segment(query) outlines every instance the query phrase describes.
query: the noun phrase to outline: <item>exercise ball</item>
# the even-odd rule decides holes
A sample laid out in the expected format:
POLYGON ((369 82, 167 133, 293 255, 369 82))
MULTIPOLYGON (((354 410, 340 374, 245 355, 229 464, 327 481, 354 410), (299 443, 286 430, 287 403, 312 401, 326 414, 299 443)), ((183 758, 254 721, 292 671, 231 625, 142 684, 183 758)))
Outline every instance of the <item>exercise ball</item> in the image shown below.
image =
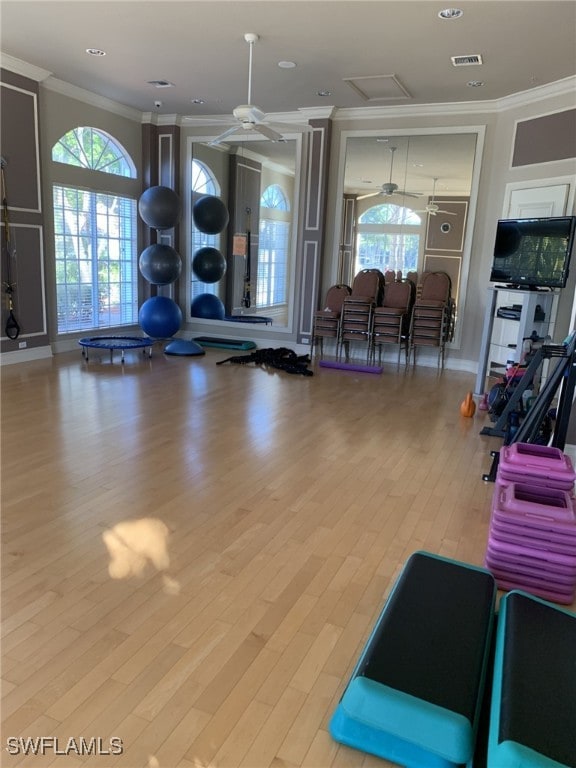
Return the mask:
POLYGON ((182 266, 182 262, 180 257, 176 250, 170 246, 158 243, 148 246, 141 254, 139 260, 139 269, 144 278, 149 282, 156 285, 167 285, 177 280, 181 273, 182 266))
POLYGON ((146 300, 139 309, 139 323, 143 331, 151 338, 167 338, 173 336, 180 328, 182 321, 182 313, 175 301, 167 297, 161 296, 155 296, 146 300))
POLYGON ((220 280, 226 272, 226 260, 219 250, 213 247, 207 246, 198 249, 193 256, 192 265, 193 270, 198 279, 205 283, 214 283, 220 280))
POLYGON ((229 215, 227 207, 221 199, 215 196, 209 195, 204 195, 197 200, 193 206, 193 218, 195 226, 203 233, 212 234, 220 233, 227 226, 229 219, 229 215))
POLYGON ((181 214, 181 206, 180 199, 176 192, 170 188, 165 186, 152 186, 143 192, 139 199, 138 206, 139 213, 143 221, 150 227, 157 230, 165 230, 173 228, 178 222, 181 214))
POLYGON ((198 318, 220 320, 225 320, 225 310, 224 305, 217 295, 207 293, 202 293, 195 297, 191 304, 191 315, 198 318))

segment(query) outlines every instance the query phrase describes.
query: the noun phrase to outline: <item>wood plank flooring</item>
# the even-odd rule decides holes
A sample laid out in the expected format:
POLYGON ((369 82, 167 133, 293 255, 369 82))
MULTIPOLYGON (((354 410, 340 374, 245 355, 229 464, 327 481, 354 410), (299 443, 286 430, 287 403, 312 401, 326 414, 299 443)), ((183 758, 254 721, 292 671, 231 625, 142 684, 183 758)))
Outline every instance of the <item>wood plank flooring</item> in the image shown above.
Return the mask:
POLYGON ((2 766, 94 766, 110 768, 374 768, 387 763, 332 742, 327 723, 393 582, 410 552, 425 549, 476 564, 482 564, 493 486, 480 480, 501 440, 479 436, 486 415, 464 420, 458 408, 475 377, 468 374, 417 368, 398 372, 389 365, 382 376, 316 368, 313 378, 231 364, 215 366, 231 352, 212 349, 203 358, 146 357, 134 352, 111 363, 107 353, 86 363, 77 352, 2 370, 2 671, 2 766), (55 754, 53 747, 36 756, 10 755, 6 748, 8 737, 57 737, 61 752, 71 739, 99 739, 103 749, 121 738, 123 753, 105 755, 55 754))

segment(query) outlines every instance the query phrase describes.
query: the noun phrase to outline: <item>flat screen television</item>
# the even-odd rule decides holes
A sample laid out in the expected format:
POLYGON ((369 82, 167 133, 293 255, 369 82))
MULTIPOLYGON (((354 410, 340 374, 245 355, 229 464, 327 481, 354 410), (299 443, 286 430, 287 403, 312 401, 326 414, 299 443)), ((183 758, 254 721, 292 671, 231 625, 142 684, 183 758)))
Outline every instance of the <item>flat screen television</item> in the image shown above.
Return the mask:
POLYGON ((571 253, 574 245, 576 226, 576 216, 498 220, 490 280, 494 282, 503 283, 508 287, 532 289, 545 288, 564 288, 568 277, 571 253))

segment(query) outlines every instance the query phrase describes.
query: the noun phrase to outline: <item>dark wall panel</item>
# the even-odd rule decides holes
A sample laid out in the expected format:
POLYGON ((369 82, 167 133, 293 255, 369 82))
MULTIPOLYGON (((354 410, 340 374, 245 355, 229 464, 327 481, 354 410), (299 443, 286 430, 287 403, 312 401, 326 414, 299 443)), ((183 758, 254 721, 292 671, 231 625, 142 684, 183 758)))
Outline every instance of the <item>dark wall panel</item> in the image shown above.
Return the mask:
POLYGON ((513 167, 529 165, 567 159, 576 157, 576 108, 557 113, 519 122, 516 127, 516 131, 512 163, 513 167))

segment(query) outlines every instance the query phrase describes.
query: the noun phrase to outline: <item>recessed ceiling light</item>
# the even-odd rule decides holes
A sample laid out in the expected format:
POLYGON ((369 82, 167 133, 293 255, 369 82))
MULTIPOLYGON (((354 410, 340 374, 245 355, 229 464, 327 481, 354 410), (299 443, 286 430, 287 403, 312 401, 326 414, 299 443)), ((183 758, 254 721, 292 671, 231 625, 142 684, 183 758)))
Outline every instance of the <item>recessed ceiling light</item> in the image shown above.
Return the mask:
POLYGON ((467 86, 475 88, 484 86, 485 82, 477 80, 472 80, 467 82, 467 86))
POLYGON ((85 52, 90 55, 92 56, 96 56, 101 57, 106 55, 106 52, 101 49, 95 48, 87 48, 85 52))
POLYGON ((278 63, 278 67, 288 69, 294 68, 296 67, 296 63, 292 61, 279 61, 278 63))
POLYGON ((202 99, 198 98, 195 98, 190 101, 194 104, 196 104, 200 105, 205 103, 206 102, 202 99))
POLYGON ((389 139, 387 138, 377 138, 376 141, 378 143, 388 143, 389 141, 389 139))
POLYGON ((463 10, 456 8, 448 8, 441 10, 437 15, 442 19, 446 20, 450 20, 459 18, 463 16, 463 10))
POLYGON ((319 90, 317 93, 317 95, 323 97, 327 97, 332 95, 330 91, 328 90, 319 90))

